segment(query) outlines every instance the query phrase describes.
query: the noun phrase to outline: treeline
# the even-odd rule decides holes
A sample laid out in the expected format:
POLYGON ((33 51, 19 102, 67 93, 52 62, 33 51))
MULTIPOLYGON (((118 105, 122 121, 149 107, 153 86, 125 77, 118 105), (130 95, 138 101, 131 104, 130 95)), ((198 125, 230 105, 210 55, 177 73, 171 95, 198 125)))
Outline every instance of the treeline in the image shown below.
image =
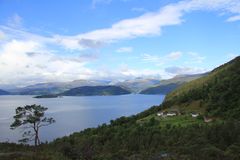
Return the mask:
POLYGON ((25 146, 13 144, 0 144, 0 153, 4 153, 21 152, 21 155, 11 155, 11 159, 38 160, 53 160, 57 159, 62 160, 153 160, 158 159, 169 160, 167 159, 176 160, 186 159, 193 160, 200 160, 204 159, 211 160, 240 160, 240 123, 237 121, 224 121, 207 124, 199 124, 184 126, 174 126, 169 123, 164 126, 161 125, 161 121, 152 118, 144 123, 138 123, 138 116, 126 117, 122 117, 116 120, 111 121, 109 125, 104 124, 96 128, 87 129, 81 132, 75 133, 67 137, 60 138, 48 144, 42 144, 36 148, 29 146, 25 146))
POLYGON ((116 120, 112 121, 110 125, 103 125, 95 129, 88 129, 82 132, 73 134, 73 135, 59 139, 58 139, 49 145, 54 148, 65 156, 73 160, 82 159, 94 159, 98 160, 102 159, 107 160, 113 160, 159 159, 171 159, 175 160, 183 159, 200 160, 204 159, 213 160, 236 160, 240 159, 240 122, 226 122, 216 123, 209 125, 193 125, 185 127, 175 126, 168 124, 164 127, 160 127, 160 122, 152 118, 148 123, 140 124, 135 123, 133 118, 127 118, 123 117, 116 120))

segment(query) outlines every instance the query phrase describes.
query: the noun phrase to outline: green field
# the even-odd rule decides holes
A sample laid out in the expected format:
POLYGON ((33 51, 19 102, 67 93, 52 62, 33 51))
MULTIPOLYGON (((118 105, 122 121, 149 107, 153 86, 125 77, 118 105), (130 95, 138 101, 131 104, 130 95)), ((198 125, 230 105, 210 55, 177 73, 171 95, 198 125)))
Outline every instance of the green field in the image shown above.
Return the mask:
POLYGON ((191 115, 182 115, 170 117, 166 117, 164 118, 160 117, 155 114, 151 114, 153 115, 150 115, 144 118, 137 121, 137 122, 141 124, 144 123, 148 123, 152 119, 154 118, 159 124, 159 126, 164 127, 168 125, 175 126, 182 126, 182 127, 195 124, 204 124, 206 123, 202 120, 204 119, 196 118, 191 117, 191 115))

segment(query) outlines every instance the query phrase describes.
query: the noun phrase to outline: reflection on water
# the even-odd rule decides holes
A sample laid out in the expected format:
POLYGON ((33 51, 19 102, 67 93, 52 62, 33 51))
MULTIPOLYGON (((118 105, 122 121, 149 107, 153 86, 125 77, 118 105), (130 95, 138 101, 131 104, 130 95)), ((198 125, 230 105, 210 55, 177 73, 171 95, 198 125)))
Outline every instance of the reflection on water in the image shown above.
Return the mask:
POLYGON ((42 141, 50 141, 56 138, 71 134, 71 133, 85 129, 91 127, 95 127, 103 123, 108 123, 112 119, 122 116, 128 116, 142 111, 148 108, 153 105, 158 105, 163 101, 164 95, 124 95, 122 96, 105 96, 73 97, 54 98, 46 99, 36 99, 31 96, 0 96, 0 141, 11 141, 16 142, 20 137, 20 130, 10 130, 9 127, 12 121, 13 121, 12 117, 15 111, 15 108, 19 106, 23 106, 27 104, 40 104, 49 108, 46 115, 53 117, 57 122, 49 126, 41 129, 40 135, 42 141))

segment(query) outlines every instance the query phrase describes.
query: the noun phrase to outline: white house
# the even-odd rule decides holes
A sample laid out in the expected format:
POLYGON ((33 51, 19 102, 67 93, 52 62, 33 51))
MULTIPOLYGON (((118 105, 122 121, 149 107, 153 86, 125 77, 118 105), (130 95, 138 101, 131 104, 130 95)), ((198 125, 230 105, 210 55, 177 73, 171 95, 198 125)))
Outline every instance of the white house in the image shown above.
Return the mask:
POLYGON ((200 115, 197 113, 191 113, 191 116, 194 118, 198 117, 200 115))
POLYGON ((167 116, 174 116, 178 115, 174 112, 169 112, 171 113, 167 113, 167 116))
POLYGON ((159 112, 158 111, 157 116, 163 116, 164 115, 163 112, 159 112))

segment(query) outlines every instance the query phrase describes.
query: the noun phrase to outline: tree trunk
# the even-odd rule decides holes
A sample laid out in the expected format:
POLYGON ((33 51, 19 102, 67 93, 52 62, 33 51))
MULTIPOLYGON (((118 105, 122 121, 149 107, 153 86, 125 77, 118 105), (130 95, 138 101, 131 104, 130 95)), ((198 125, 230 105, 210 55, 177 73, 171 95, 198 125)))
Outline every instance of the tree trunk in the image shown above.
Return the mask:
POLYGON ((40 145, 39 132, 39 126, 37 126, 36 132, 37 144, 38 145, 40 145))
POLYGON ((37 145, 37 137, 35 135, 35 148, 37 145))
POLYGON ((37 139, 38 135, 37 137, 38 132, 37 134, 36 124, 34 122, 34 126, 35 136, 34 141, 35 139, 35 148, 37 145, 37 139))

